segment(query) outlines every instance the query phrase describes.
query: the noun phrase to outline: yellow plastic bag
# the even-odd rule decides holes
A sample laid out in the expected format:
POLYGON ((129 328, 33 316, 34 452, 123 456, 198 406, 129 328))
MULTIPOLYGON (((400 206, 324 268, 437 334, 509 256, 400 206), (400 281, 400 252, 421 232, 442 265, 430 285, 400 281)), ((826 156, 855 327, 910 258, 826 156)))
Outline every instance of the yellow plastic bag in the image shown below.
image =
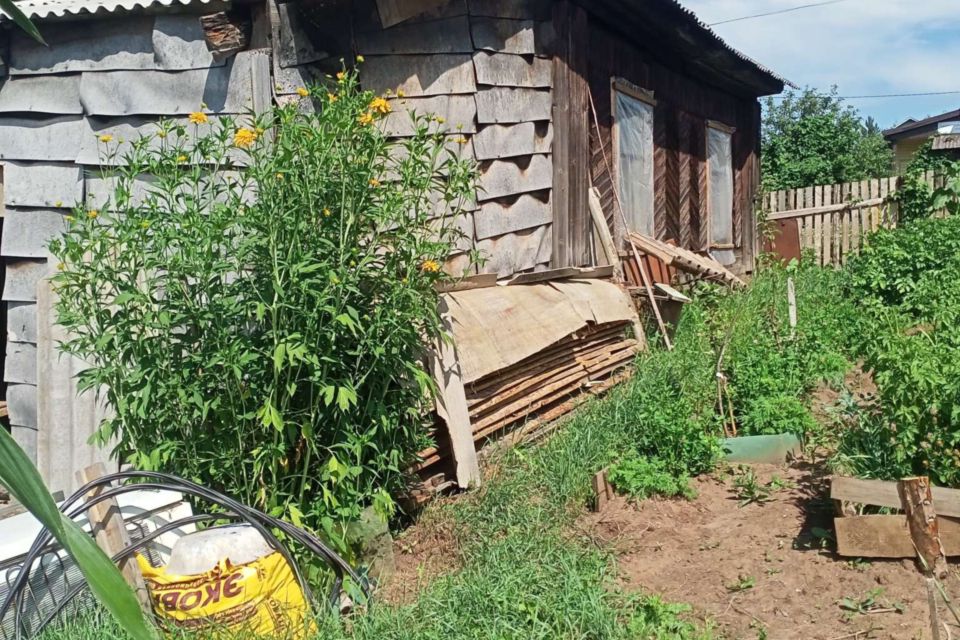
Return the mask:
POLYGON ((275 552, 246 564, 232 565, 228 559, 222 559, 214 569, 202 574, 185 576, 168 574, 165 569, 153 567, 144 557, 138 555, 138 562, 148 588, 157 616, 172 627, 195 630, 219 631, 238 636, 244 634, 293 640, 304 640, 310 627, 307 621, 309 607, 293 572, 281 553, 275 552))

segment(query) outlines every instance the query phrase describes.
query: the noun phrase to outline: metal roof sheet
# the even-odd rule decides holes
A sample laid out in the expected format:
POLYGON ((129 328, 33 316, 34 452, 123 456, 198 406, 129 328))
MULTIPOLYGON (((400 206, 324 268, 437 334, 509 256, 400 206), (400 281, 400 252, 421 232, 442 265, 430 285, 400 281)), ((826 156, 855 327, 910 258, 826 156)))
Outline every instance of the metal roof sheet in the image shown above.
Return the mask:
MULTIPOLYGON (((40 19, 56 17, 106 14, 113 13, 119 10, 129 11, 137 9, 144 9, 161 6, 167 7, 174 6, 186 6, 192 4, 210 4, 216 0, 19 0, 16 5, 29 17, 40 19)), ((1 19, 10 19, 4 14, 1 19)))

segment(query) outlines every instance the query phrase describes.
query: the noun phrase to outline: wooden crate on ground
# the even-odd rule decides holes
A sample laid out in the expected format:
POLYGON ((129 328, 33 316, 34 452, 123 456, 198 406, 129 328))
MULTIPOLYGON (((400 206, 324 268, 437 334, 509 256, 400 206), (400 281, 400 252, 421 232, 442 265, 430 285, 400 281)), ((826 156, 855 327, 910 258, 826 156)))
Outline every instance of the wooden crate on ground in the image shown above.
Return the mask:
MULTIPOLYGON (((917 556, 906 515, 900 514, 883 515, 839 515, 834 519, 838 555, 850 557, 883 558, 909 558, 917 556)), ((860 504, 896 509, 901 509, 903 504, 897 482, 863 479, 837 476, 831 479, 831 498, 837 507, 838 514, 849 512, 849 505, 860 504)), ((936 514, 936 522, 943 551, 946 556, 960 556, 960 490, 932 486, 932 506, 936 514)))

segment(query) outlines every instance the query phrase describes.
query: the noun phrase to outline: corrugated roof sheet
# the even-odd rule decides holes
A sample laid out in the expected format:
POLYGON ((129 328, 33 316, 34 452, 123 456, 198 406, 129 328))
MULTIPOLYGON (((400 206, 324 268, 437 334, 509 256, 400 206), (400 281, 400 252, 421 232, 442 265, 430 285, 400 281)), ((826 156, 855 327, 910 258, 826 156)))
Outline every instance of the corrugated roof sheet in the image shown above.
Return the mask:
POLYGON ((683 13, 687 15, 689 19, 712 36, 720 46, 727 50, 745 62, 755 67, 760 71, 778 80, 786 85, 795 88, 799 88, 795 84, 738 50, 729 45, 726 41, 714 32, 710 26, 705 23, 691 10, 685 7, 677 0, 667 0, 683 13))
MULTIPOLYGON (((56 17, 90 15, 114 13, 118 10, 128 11, 163 6, 184 6, 192 4, 210 4, 216 0, 20 0, 16 5, 30 18, 42 19, 56 17)), ((1 19, 9 19, 4 14, 1 19)))

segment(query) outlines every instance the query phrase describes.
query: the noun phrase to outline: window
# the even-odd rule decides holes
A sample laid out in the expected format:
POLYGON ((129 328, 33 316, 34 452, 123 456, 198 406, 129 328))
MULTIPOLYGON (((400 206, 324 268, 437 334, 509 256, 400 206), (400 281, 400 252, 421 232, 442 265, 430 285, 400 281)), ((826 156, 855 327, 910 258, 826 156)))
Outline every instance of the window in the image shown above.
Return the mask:
POLYGON ((710 250, 716 259, 723 264, 732 264, 735 260, 734 252, 733 203, 734 179, 732 149, 732 129, 716 123, 708 123, 707 130, 708 199, 709 233, 710 250))
POLYGON ((614 116, 613 144, 616 154, 616 178, 624 214, 630 230, 649 236, 654 236, 654 145, 653 141, 654 103, 649 93, 624 81, 618 79, 613 82, 614 116))

